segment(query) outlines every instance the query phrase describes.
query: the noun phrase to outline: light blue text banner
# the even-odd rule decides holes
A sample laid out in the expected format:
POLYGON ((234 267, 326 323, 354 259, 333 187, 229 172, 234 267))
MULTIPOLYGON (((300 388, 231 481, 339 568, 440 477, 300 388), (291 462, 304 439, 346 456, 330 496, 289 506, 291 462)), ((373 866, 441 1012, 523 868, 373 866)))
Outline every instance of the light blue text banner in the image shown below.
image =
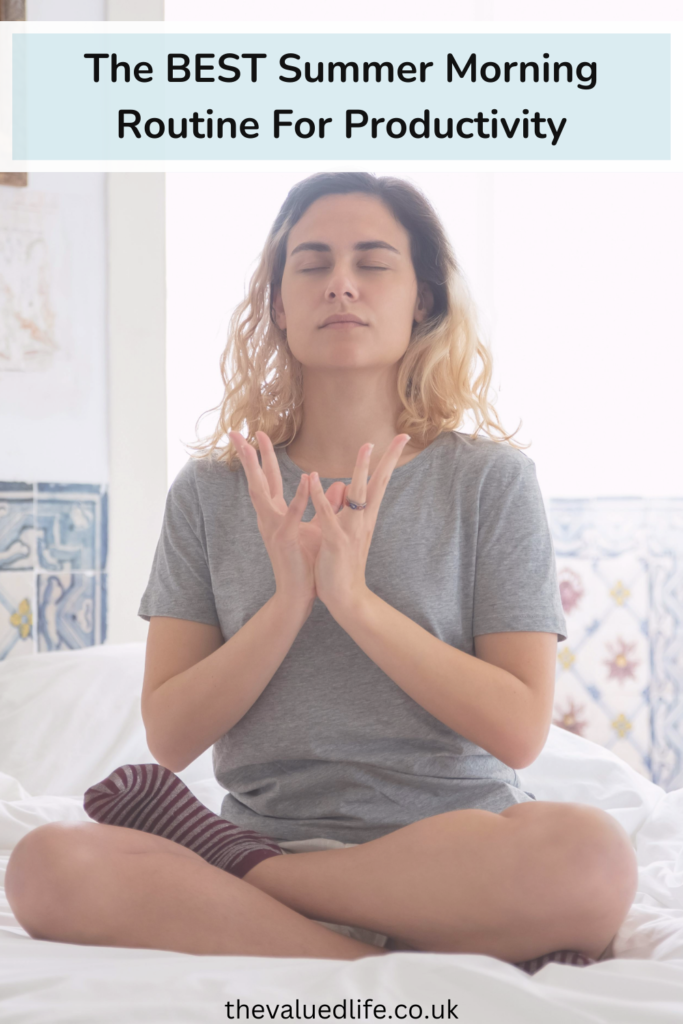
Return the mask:
POLYGON ((319 159, 670 160, 670 36, 666 34, 461 34, 443 35, 279 34, 34 34, 13 36, 13 158, 34 160, 319 159))

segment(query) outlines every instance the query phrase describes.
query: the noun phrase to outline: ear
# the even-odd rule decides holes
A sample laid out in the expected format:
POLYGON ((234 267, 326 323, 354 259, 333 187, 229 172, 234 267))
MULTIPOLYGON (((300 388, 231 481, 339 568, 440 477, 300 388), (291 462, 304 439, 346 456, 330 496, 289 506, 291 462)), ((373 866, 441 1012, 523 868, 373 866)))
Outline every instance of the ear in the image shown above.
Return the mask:
POLYGON ((418 291, 414 311, 414 321, 418 323, 422 322, 431 313, 434 303, 434 297, 430 286, 425 282, 418 283, 418 291))
POLYGON ((282 301, 281 291, 279 287, 275 289, 271 305, 273 313, 273 317, 278 327, 282 330, 286 330, 286 318, 282 301))

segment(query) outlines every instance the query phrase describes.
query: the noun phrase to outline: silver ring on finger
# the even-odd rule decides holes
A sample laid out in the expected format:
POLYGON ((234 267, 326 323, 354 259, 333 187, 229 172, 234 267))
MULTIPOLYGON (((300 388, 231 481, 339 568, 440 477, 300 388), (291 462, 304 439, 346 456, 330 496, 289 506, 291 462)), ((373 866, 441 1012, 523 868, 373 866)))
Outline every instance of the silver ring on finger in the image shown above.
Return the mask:
POLYGON ((349 507, 353 510, 362 510, 366 508, 367 502, 360 503, 354 502, 347 497, 345 500, 345 505, 349 507))

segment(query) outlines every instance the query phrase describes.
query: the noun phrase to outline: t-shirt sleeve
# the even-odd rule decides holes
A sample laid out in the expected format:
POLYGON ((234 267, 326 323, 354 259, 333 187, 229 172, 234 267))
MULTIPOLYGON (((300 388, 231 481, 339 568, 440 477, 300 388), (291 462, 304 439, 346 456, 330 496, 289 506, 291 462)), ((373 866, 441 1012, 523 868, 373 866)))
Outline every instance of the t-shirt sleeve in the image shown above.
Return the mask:
POLYGON ((194 460, 190 459, 180 471, 173 482, 167 496, 161 532, 153 560, 149 581, 141 599, 138 615, 148 621, 153 616, 166 616, 220 626, 217 614, 210 573, 204 521, 195 476, 194 460))
POLYGON ((480 498, 473 613, 473 635, 521 631, 557 633, 559 640, 566 640, 566 626, 559 590, 554 549, 533 461, 517 450, 508 448, 505 460, 491 468, 482 486, 480 498))

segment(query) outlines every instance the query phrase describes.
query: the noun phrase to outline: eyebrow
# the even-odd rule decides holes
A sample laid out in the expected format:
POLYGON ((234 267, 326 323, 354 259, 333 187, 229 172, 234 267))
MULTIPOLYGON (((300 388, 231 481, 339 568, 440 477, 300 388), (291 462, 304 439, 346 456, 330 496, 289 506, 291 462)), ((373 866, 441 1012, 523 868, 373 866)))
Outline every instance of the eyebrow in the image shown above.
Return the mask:
MULTIPOLYGON (((383 240, 370 240, 372 241, 359 242, 354 245, 354 250, 360 251, 364 251, 376 249, 385 249, 400 255, 400 251, 383 240)), ((294 248, 290 254, 290 258, 301 251, 331 252, 331 247, 325 243, 317 242, 305 242, 294 248)))

